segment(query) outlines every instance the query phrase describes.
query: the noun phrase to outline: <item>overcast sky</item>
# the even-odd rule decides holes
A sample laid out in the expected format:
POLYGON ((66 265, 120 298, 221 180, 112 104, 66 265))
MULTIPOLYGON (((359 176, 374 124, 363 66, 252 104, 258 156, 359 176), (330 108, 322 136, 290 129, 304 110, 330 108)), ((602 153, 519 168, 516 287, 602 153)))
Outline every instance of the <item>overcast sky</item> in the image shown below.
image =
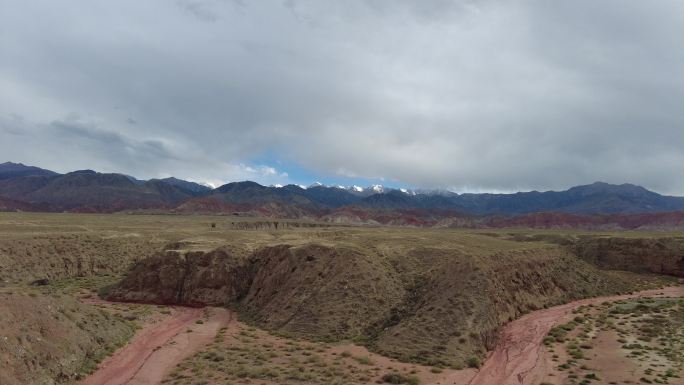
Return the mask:
POLYGON ((83 168, 130 174, 142 178, 171 176, 216 183, 249 179, 264 183, 367 183, 383 181, 391 185, 451 188, 458 191, 499 191, 560 189, 596 181, 637 183, 663 193, 684 195, 684 2, 680 0, 464 1, 429 0, 269 1, 211 0, 0 0, 0 161, 19 161, 63 172, 83 168))

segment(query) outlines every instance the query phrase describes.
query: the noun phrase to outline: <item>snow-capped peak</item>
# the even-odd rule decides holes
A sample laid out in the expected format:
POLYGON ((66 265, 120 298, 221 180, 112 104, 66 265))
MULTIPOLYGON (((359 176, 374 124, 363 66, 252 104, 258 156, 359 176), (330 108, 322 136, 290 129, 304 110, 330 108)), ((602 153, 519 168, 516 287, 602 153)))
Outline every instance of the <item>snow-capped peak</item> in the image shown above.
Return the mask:
POLYGON ((307 189, 307 186, 299 184, 297 186, 301 188, 302 189, 307 189))
POLYGON ((277 188, 281 188, 284 186, 281 184, 275 184, 271 186, 273 186, 273 187, 277 188))
POLYGON ((363 192, 364 190, 364 188, 356 185, 352 185, 350 189, 356 192, 363 192))
POLYGON ((377 185, 373 185, 369 188, 374 192, 376 193, 380 193, 384 192, 384 187, 381 185, 379 185, 375 184, 377 185))
POLYGON ((320 182, 317 181, 313 183, 308 187, 319 187, 324 185, 320 182))
POLYGON ((417 192, 413 190, 404 188, 401 188, 398 190, 405 194, 413 196, 417 195, 417 192))
POLYGON ((208 187, 212 189, 216 189, 217 185, 216 183, 208 182, 209 181, 206 181, 197 183, 203 186, 208 187))

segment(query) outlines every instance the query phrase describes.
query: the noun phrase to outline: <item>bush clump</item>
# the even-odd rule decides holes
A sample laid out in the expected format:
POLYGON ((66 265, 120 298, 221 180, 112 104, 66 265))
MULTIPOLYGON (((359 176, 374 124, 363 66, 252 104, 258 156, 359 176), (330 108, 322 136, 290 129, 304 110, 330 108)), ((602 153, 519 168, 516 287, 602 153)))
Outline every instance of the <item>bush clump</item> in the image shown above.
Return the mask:
POLYGON ((472 357, 467 360, 467 366, 471 368, 479 368, 481 364, 481 362, 479 358, 477 357, 472 357))
POLYGON ((401 374, 397 373, 388 373, 384 375, 381 378, 384 383, 395 384, 399 384, 418 385, 419 381, 417 377, 413 376, 405 376, 401 374))

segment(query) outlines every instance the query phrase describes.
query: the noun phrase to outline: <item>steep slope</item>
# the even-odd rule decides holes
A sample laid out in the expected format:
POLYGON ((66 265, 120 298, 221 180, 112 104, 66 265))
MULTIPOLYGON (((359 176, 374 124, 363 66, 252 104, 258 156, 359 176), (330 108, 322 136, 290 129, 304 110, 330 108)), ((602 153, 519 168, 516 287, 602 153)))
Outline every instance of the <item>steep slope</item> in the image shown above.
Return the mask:
POLYGON ((500 325, 529 311, 584 297, 630 291, 635 289, 637 281, 623 280, 572 255, 559 246, 534 243, 527 245, 512 241, 493 240, 483 236, 454 243, 449 248, 418 246, 410 240, 386 240, 390 248, 363 248, 346 244, 306 243, 298 246, 282 245, 263 247, 252 253, 242 249, 221 249, 210 252, 167 252, 137 264, 109 296, 115 300, 191 304, 235 304, 240 308, 243 316, 266 328, 309 338, 337 341, 347 339, 362 342, 377 352, 404 360, 435 365, 463 365, 472 357, 482 357, 485 351, 493 346, 500 325))
POLYGON ((349 192, 345 190, 332 187, 316 186, 305 189, 295 185, 289 185, 282 187, 267 187, 254 182, 236 182, 224 185, 214 190, 212 194, 226 203, 255 204, 276 203, 294 205, 318 207, 339 207, 359 200, 360 199, 349 192))
POLYGON ((615 185, 598 182, 590 185, 578 186, 565 191, 529 192, 522 192, 511 194, 424 194, 410 195, 396 191, 369 196, 358 204, 363 207, 393 209, 419 208, 424 209, 449 209, 471 214, 483 215, 504 214, 510 215, 552 211, 556 212, 594 214, 607 214, 622 213, 627 214, 684 210, 684 198, 664 196, 650 191, 642 187, 629 184, 615 185))
POLYGON ((598 182, 590 185, 578 186, 565 191, 533 192, 510 194, 462 194, 457 200, 468 212, 482 214, 519 214, 546 211, 573 213, 599 214, 657 212, 680 210, 684 209, 684 198, 663 196, 640 187, 628 184, 616 185, 598 182))
POLYGON ((223 185, 212 191, 211 195, 208 197, 225 204, 240 204, 249 205, 253 207, 274 203, 283 205, 304 206, 313 206, 315 203, 299 192, 291 189, 285 189, 263 186, 257 183, 248 181, 244 182, 236 182, 223 185))
POLYGON ((28 166, 21 163, 7 162, 0 164, 0 180, 10 179, 14 178, 30 176, 53 176, 58 174, 52 171, 32 166, 28 166))
POLYGON ((679 230, 684 229, 684 212, 671 212, 628 214, 594 215, 561 213, 557 212, 544 212, 512 216, 499 216, 483 217, 478 220, 471 219, 464 225, 472 227, 505 228, 566 229, 616 230, 679 230))
POLYGON ((48 296, 34 292, 24 293, 14 290, 0 292, 0 324, 2 324, 2 333, 0 345, 0 360, 2 364, 0 372, 0 384, 7 385, 42 384, 67 384, 79 379, 80 375, 91 370, 97 359, 123 345, 132 335, 134 331, 133 325, 119 317, 110 315, 93 306, 82 304, 72 298, 55 294, 48 296))
MULTIPOLYGON (((89 170, 77 171, 62 175, 36 167, 7 162, 0 165, 0 197, 32 205, 38 210, 101 211, 106 212, 142 209, 165 209, 183 212, 234 212, 260 216, 315 219, 322 218, 338 221, 335 216, 339 209, 341 221, 351 218, 347 213, 368 210, 372 212, 386 211, 388 217, 399 214, 390 211, 432 211, 416 217, 431 217, 435 220, 419 220, 422 226, 434 225, 456 213, 474 216, 471 226, 486 222, 477 217, 496 216, 491 227, 497 227, 496 221, 502 223, 514 216, 544 213, 576 215, 634 215, 684 211, 684 197, 664 196, 632 184, 615 185, 601 182, 571 188, 565 191, 525 192, 510 194, 458 194, 444 190, 410 190, 388 188, 377 185, 366 188, 322 185, 317 183, 305 188, 297 185, 277 186, 265 186, 249 181, 229 183, 213 190, 199 184, 174 178, 140 180, 128 175, 99 173, 89 170), (437 219, 435 213, 441 211, 445 215, 437 219)), ((604 225, 604 219, 578 218, 583 226, 604 225)), ((6 209, 15 209, 5 202, 6 209)), ((515 219, 519 224, 526 219, 515 219)))
POLYGON ((169 185, 174 186, 185 192, 190 195, 195 196, 199 196, 204 195, 208 193, 212 190, 211 188, 200 184, 179 179, 174 177, 165 178, 160 180, 169 185))
POLYGON ((407 291, 404 302, 386 319, 386 323, 378 325, 373 329, 377 334, 371 334, 371 346, 381 354, 405 360, 433 365, 465 365, 473 357, 481 358, 486 350, 493 348, 501 325, 530 311, 566 302, 574 299, 626 291, 630 290, 630 284, 598 270, 594 267, 556 248, 497 253, 486 257, 426 249, 419 252, 431 252, 438 265, 417 276, 407 291))
POLYGON ((176 187, 157 180, 149 181, 142 184, 134 183, 130 178, 120 174, 107 174, 99 173, 89 170, 84 170, 56 176, 33 176, 9 179, 0 182, 0 196, 22 201, 47 205, 54 210, 114 212, 129 209, 154 208, 170 208, 193 196, 176 187))
POLYGON ((207 252, 189 252, 183 253, 173 250, 167 250, 138 262, 118 287, 114 288, 109 295, 111 299, 123 299, 130 302, 142 302, 146 303, 200 305, 204 304, 227 305, 244 296, 248 289, 254 274, 250 263, 245 259, 246 252, 226 247, 207 252))
POLYGON ((422 208, 417 198, 412 197, 399 191, 391 191, 387 193, 379 193, 367 197, 357 204, 360 207, 376 209, 399 209, 422 208))
POLYGON ((0 180, 0 196, 11 199, 23 201, 26 201, 30 198, 28 196, 34 192, 37 191, 46 186, 57 177, 55 176, 25 176, 27 177, 22 177, 0 180))
POLYGON ((239 212, 251 215, 294 218, 315 218, 328 212, 332 208, 359 201, 360 198, 343 189, 331 187, 316 186, 306 189, 293 185, 289 185, 282 187, 267 187, 254 182, 247 181, 230 183, 219 187, 208 194, 188 201, 180 205, 176 210, 184 212, 239 212))
POLYGON ((6 198, 0 197, 0 212, 25 211, 45 211, 49 209, 47 206, 42 205, 32 204, 25 202, 10 199, 6 198))
POLYGON ((329 340, 362 337, 369 325, 380 322, 401 300, 403 286, 400 278, 383 260, 347 247, 329 247, 313 244, 299 247, 278 246, 264 249, 254 255, 254 275, 249 290, 240 302, 245 314, 264 327, 310 337, 329 340))
POLYGON ((335 187, 315 186, 304 190, 296 186, 289 185, 284 188, 299 189, 297 192, 305 196, 312 201, 325 206, 335 208, 352 204, 359 202, 361 198, 350 191, 340 188, 335 187))
POLYGON ((581 258, 601 268, 631 271, 642 273, 646 272, 651 273, 671 275, 684 278, 684 238, 631 238, 609 237, 583 237, 570 244, 569 248, 581 258))

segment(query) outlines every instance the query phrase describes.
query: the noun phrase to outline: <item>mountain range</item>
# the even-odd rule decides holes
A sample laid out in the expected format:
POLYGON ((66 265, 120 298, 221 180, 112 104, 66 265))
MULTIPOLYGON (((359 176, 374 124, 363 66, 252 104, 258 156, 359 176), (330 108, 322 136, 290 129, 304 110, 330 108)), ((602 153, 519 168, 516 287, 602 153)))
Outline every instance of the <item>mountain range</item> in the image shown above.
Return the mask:
POLYGON ((439 223, 448 218, 489 218, 488 223, 510 223, 512 217, 540 223, 539 213, 555 213, 551 218, 547 214, 541 222, 549 222, 549 218, 577 221, 584 216, 603 217, 651 214, 684 211, 684 198, 662 195, 632 184, 615 185, 599 182, 588 185, 574 187, 564 191, 522 192, 511 194, 458 194, 447 191, 412 191, 400 189, 391 189, 376 185, 365 188, 358 187, 326 186, 319 183, 306 187, 297 185, 265 186, 249 181, 228 183, 214 189, 200 184, 175 178, 140 180, 127 175, 83 170, 62 174, 32 166, 8 162, 0 165, 0 210, 37 211, 104 212, 140 210, 164 210, 180 212, 228 213, 269 217, 322 219, 332 221, 374 221, 384 223, 439 223))

